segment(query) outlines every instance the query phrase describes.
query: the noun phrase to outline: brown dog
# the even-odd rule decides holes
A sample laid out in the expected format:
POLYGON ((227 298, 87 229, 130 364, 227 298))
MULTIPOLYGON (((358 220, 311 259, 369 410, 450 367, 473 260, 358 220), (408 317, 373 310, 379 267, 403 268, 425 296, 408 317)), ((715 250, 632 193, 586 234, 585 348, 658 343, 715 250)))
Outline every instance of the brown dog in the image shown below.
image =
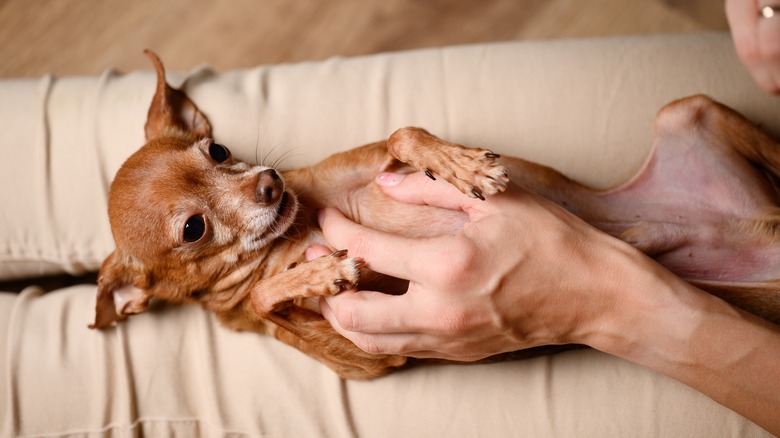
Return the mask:
POLYGON ((370 273, 360 259, 348 258, 343 251, 305 263, 304 251, 313 243, 324 243, 313 212, 326 206, 336 207, 354 220, 379 230, 416 237, 428 237, 443 223, 455 232, 464 224, 464 215, 417 205, 401 204, 385 196, 372 181, 378 172, 411 168, 441 177, 472 197, 483 198, 505 190, 510 175, 514 183, 552 199, 597 227, 629 241, 679 275, 741 307, 774 321, 780 320, 780 244, 778 240, 778 198, 773 181, 780 172, 780 154, 775 143, 738 114, 701 96, 668 105, 659 115, 655 151, 641 175, 620 189, 604 192, 593 191, 548 168, 511 157, 499 165, 493 152, 446 143, 418 128, 402 128, 387 140, 333 156, 312 167, 279 173, 273 169, 236 162, 225 147, 212 141, 209 121, 183 93, 168 86, 162 64, 154 54, 147 52, 156 65, 158 84, 145 127, 147 144, 125 162, 111 186, 108 209, 117 250, 105 260, 100 275, 94 328, 103 328, 147 308, 152 296, 170 302, 200 302, 230 328, 267 333, 315 357, 346 378, 374 378, 406 363, 405 357, 367 354, 337 334, 319 314, 317 298, 368 281, 372 289, 403 294, 404 282, 370 273))

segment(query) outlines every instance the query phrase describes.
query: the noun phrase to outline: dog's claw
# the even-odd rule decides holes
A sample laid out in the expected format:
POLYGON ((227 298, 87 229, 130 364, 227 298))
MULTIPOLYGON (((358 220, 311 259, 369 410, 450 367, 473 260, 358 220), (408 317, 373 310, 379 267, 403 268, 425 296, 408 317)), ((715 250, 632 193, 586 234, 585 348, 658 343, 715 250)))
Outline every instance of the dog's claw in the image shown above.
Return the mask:
POLYGON ((431 171, 429 169, 425 169, 424 173, 425 173, 426 177, 427 176, 432 180, 436 181, 436 179, 433 175, 431 171))
POLYGON ((474 196, 475 197, 483 201, 485 201, 485 198, 479 189, 474 188, 474 189, 471 190, 471 192, 474 196))
POLYGON ((484 158, 489 159, 496 159, 502 157, 500 156, 502 155, 490 152, 489 152, 484 155, 484 158))
POLYGON ((335 251, 332 255, 334 257, 341 258, 339 257, 344 257, 347 255, 347 251, 346 249, 342 249, 342 250, 335 251))
POLYGON ((289 265, 288 265, 286 269, 289 270, 295 268, 297 266, 297 262, 294 262, 289 265))
POLYGON ((351 287, 352 283, 348 280, 344 279, 337 279, 335 280, 334 280, 333 284, 341 290, 345 290, 351 287))
POLYGON ((360 258, 355 258, 354 260, 355 268, 357 269, 361 269, 365 267, 367 263, 366 263, 364 259, 360 258))

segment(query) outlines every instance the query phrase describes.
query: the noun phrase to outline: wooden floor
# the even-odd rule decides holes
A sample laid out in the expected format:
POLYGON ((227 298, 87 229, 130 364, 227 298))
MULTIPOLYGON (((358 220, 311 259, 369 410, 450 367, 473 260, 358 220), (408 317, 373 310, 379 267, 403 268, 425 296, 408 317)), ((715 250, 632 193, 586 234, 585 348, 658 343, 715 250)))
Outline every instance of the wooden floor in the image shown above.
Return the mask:
POLYGON ((727 29, 722 0, 163 0, 0 0, 0 77, 97 74, 111 66, 123 71, 149 67, 141 51, 147 47, 158 51, 171 70, 187 70, 207 62, 219 70, 273 63, 317 60, 339 55, 347 56, 434 46, 491 41, 585 37, 609 35, 691 32, 727 29))

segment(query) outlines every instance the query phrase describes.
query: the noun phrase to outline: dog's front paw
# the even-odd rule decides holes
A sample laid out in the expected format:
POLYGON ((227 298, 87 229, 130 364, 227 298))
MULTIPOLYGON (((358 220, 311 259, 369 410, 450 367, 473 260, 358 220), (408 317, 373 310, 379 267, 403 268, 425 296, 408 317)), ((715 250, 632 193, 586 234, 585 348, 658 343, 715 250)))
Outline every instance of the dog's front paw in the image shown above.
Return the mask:
POLYGON ((333 295, 356 286, 360 276, 360 271, 365 265, 365 261, 360 258, 352 258, 347 256, 347 250, 341 250, 328 255, 319 257, 301 265, 291 265, 287 271, 298 274, 300 279, 304 280, 308 286, 304 289, 309 291, 301 296, 305 297, 328 295, 333 295))
POLYGON ((365 265, 364 259, 347 257, 347 250, 342 250, 329 255, 320 257, 304 263, 289 265, 287 269, 276 275, 266 278, 255 285, 251 293, 251 298, 255 311, 260 315, 265 317, 293 305, 304 307, 316 312, 319 306, 310 298, 322 296, 334 295, 344 290, 356 287, 360 276, 360 271, 365 265))

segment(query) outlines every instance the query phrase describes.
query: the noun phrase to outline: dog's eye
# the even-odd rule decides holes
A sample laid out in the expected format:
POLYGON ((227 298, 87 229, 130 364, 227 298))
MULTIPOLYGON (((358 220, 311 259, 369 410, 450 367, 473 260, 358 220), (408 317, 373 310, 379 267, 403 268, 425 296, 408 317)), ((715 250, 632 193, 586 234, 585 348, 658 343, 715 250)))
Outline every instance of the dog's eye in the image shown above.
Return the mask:
POLYGON ((230 153, 228 149, 222 145, 217 143, 212 143, 209 147, 209 154, 214 161, 218 163, 221 163, 225 161, 230 157, 230 153))
POLYGON ((199 240, 204 236, 206 229, 205 218, 201 215, 196 215, 189 218, 186 222, 184 227, 183 234, 184 241, 190 243, 195 242, 199 240))

